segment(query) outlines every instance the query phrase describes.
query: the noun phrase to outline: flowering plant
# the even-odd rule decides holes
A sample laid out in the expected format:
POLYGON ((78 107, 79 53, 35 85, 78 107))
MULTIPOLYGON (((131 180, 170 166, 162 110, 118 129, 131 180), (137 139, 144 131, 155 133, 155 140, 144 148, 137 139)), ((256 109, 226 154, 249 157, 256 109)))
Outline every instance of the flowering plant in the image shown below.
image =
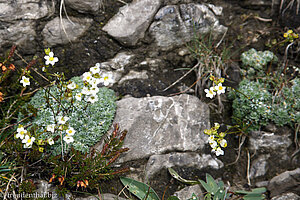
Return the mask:
MULTIPOLYGON (((100 69, 100 65, 96 64, 89 72, 84 73, 82 78, 78 77, 74 77, 68 81, 64 81, 64 75, 56 74, 57 79, 53 85, 37 92, 30 101, 27 106, 31 105, 31 108, 35 110, 35 116, 26 122, 22 123, 17 130, 16 138, 21 138, 25 148, 30 148, 34 142, 43 150, 43 146, 47 145, 51 146, 50 148, 54 155, 66 153, 72 147, 76 150, 83 152, 88 152, 90 147, 100 140, 102 135, 107 132, 113 120, 116 107, 115 102, 116 98, 113 91, 104 87, 98 89, 98 84, 108 85, 107 82, 111 83, 110 77, 104 74, 102 75, 100 69), (29 127, 25 131, 24 127, 29 127)), ((54 57, 54 53, 47 49, 45 59, 45 64, 51 64, 52 66, 58 61, 58 57, 54 57)), ((29 82, 24 76, 23 86, 29 82)), ((19 120, 25 117, 20 113, 19 120)))

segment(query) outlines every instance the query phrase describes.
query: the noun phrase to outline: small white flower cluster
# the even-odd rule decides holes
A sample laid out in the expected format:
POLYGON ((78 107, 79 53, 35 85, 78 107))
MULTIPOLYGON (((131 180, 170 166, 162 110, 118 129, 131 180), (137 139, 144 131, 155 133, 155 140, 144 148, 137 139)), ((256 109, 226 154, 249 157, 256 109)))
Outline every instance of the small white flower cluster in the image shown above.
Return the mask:
POLYGON ((226 86, 225 88, 222 84, 223 83, 219 83, 217 86, 211 87, 209 88, 211 89, 207 89, 203 90, 206 92, 206 97, 208 97, 212 99, 216 94, 221 95, 219 94, 225 93, 226 86))
POLYGON ((27 130, 21 125, 19 125, 17 129, 17 133, 15 137, 18 139, 19 138, 21 139, 23 144, 24 144, 24 148, 31 148, 34 141, 35 141, 35 137, 31 137, 27 130))
MULTIPOLYGON (((74 142, 74 140, 73 135, 74 135, 76 131, 72 127, 68 126, 65 126, 66 123, 70 118, 66 116, 58 116, 57 119, 57 124, 58 125, 54 124, 47 125, 46 130, 49 132, 54 133, 55 131, 56 130, 61 131, 66 133, 66 134, 63 138, 64 141, 68 144, 74 142)), ((50 145, 54 144, 54 143, 53 139, 51 142, 52 144, 48 141, 50 145)))
POLYGON ((19 82, 24 85, 23 86, 23 87, 27 87, 25 86, 30 85, 30 79, 25 76, 22 76, 22 80, 19 82))
POLYGON ((212 149, 212 152, 216 154, 216 156, 224 155, 224 151, 220 148, 223 147, 223 148, 227 147, 227 142, 224 138, 226 135, 226 133, 222 132, 218 133, 217 129, 218 130, 220 126, 218 123, 215 123, 215 126, 210 129, 205 129, 204 132, 207 135, 209 135, 208 142, 210 145, 212 149))
MULTIPOLYGON (((85 94, 88 102, 94 103, 99 100, 98 99, 97 93, 99 92, 99 89, 97 85, 101 83, 105 86, 107 86, 111 83, 113 83, 113 81, 112 74, 108 73, 106 74, 101 72, 99 63, 98 63, 93 67, 91 67, 89 72, 85 72, 82 79, 86 85, 82 88, 81 92, 76 94, 75 97, 80 102, 85 94)), ((66 87, 71 90, 76 88, 76 83, 72 82, 66 87)))

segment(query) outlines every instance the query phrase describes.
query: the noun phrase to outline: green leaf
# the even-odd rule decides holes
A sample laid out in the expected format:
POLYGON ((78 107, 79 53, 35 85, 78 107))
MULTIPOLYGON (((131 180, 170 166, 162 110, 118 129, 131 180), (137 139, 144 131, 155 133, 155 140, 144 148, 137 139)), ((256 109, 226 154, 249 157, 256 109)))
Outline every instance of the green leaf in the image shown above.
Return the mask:
POLYGON ((265 193, 267 191, 266 188, 262 187, 260 188, 256 188, 251 190, 253 191, 250 193, 255 193, 260 194, 265 193))
POLYGON ((242 198, 245 200, 261 200, 265 199, 264 195, 260 194, 259 194, 251 193, 253 194, 248 194, 242 198))
POLYGON ((207 174, 206 175, 206 181, 210 188, 211 188, 211 192, 212 194, 216 194, 216 192, 217 192, 219 188, 217 184, 211 175, 207 174))
POLYGON ((188 180, 185 179, 180 176, 179 176, 177 172, 171 168, 168 168, 168 170, 172 177, 176 179, 181 182, 188 184, 199 184, 199 183, 198 181, 188 180))
POLYGON ((209 185, 203 181, 201 180, 199 180, 201 184, 207 192, 211 193, 212 192, 212 188, 209 186, 211 185, 209 185))
POLYGON ((167 200, 180 200, 178 197, 174 196, 170 196, 170 198, 169 196, 167 200))
POLYGON ((152 188, 146 184, 143 183, 130 178, 122 177, 120 177, 120 179, 122 183, 130 192, 136 196, 141 200, 160 200, 158 196, 152 188))

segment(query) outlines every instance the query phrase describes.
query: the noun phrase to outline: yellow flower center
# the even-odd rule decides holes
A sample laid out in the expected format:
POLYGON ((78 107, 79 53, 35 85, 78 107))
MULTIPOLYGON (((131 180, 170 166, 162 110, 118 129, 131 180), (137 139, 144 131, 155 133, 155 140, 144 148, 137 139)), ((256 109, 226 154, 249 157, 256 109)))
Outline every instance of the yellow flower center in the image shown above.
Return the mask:
POLYGON ((106 77, 104 77, 104 81, 107 81, 109 79, 106 75, 106 77))
POLYGON ((25 135, 23 134, 26 132, 22 131, 20 133, 21 135, 25 135))
POLYGON ((224 88, 221 86, 219 86, 219 90, 222 90, 224 88))
POLYGON ((29 139, 28 138, 27 143, 31 143, 31 139, 29 139))
POLYGON ((28 79, 24 79, 24 82, 27 83, 30 81, 28 79))
POLYGON ((54 57, 50 57, 49 60, 52 61, 54 60, 54 57))

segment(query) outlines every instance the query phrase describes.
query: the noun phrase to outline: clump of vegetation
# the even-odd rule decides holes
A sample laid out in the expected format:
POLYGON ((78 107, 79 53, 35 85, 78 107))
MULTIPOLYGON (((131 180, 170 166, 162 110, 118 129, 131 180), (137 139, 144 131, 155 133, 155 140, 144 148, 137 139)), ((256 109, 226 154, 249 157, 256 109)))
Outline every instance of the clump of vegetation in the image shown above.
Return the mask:
MULTIPOLYGON (((68 90, 67 84, 63 85, 60 89, 57 84, 45 90, 39 91, 34 95, 29 103, 37 111, 35 116, 32 121, 30 121, 32 127, 36 127, 35 132, 41 133, 37 139, 41 139, 46 142, 48 138, 55 138, 61 134, 59 130, 52 132, 49 127, 49 125, 55 125, 52 127, 59 129, 58 124, 65 126, 69 131, 71 126, 75 133, 73 136, 74 140, 71 146, 75 149, 82 152, 88 152, 90 147, 100 140, 103 135, 107 132, 110 127, 115 114, 116 106, 115 102, 116 98, 113 90, 103 87, 98 90, 97 95, 98 102, 90 103, 83 99, 79 101, 76 95, 80 93, 84 85, 80 77, 75 77, 68 81, 77 85, 72 91, 68 91, 70 95, 66 98, 62 97, 61 90, 68 90), (69 118, 64 125, 58 122, 55 115, 61 115, 60 112, 65 114, 65 118, 69 118), (60 98, 65 98, 59 102, 60 98), (48 125, 48 131, 46 130, 48 125)), ((59 154, 61 150, 60 145, 60 138, 58 137, 56 144, 52 145, 52 150, 55 155, 59 154)))

